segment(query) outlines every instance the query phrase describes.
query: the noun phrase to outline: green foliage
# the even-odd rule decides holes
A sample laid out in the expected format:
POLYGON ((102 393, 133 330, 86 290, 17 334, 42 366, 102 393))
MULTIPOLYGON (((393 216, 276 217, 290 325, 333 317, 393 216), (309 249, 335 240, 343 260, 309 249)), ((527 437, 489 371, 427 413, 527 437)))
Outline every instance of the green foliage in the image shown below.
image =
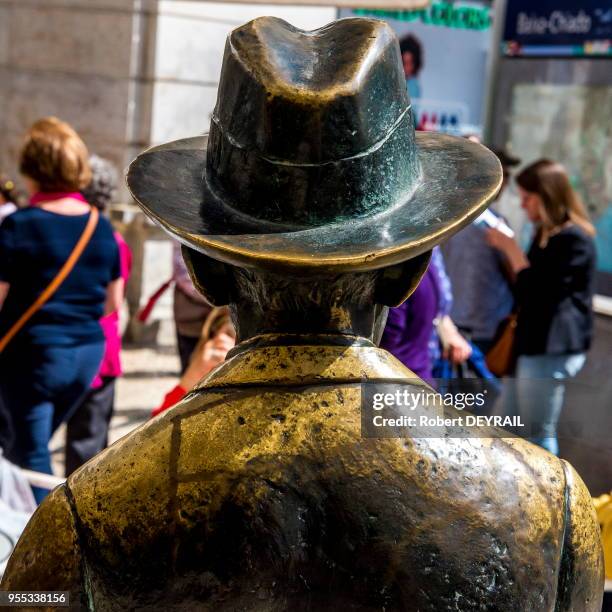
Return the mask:
POLYGON ((405 10, 401 11, 374 9, 355 9, 353 14, 360 15, 394 19, 407 22, 418 21, 430 25, 460 29, 485 30, 490 28, 492 21, 491 13, 489 7, 459 6, 449 2, 433 2, 430 6, 424 9, 405 10))

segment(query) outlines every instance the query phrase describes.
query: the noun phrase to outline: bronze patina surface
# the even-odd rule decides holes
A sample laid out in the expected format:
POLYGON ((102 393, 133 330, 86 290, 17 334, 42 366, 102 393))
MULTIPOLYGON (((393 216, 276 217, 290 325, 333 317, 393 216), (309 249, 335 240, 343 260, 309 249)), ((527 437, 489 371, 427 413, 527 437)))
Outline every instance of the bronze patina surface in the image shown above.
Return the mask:
POLYGON ((78 609, 111 610, 412 610, 417 611, 484 610, 593 611, 601 609, 601 560, 598 528, 585 486, 567 463, 522 440, 493 438, 364 440, 361 436, 360 383, 394 379, 414 386, 413 375, 387 353, 372 346, 319 346, 282 343, 278 336, 256 348, 242 350, 204 382, 185 402, 112 446, 78 472, 46 502, 32 520, 10 562, 2 588, 69 589, 78 609), (67 515, 55 524, 50 522, 63 511, 67 515))
MULTIPOLYGON (((351 199, 366 185, 385 185, 386 165, 380 158, 367 159, 389 125, 402 130, 393 113, 407 100, 387 25, 369 20, 349 20, 313 33, 299 33, 282 22, 265 18, 238 29, 246 37, 243 46, 230 44, 225 65, 243 58, 245 95, 257 81, 282 94, 287 73, 305 73, 295 113, 310 128, 292 143, 291 136, 259 129, 290 118, 289 96, 270 108, 263 93, 244 132, 250 146, 237 139, 234 110, 221 123, 232 126, 229 139, 218 133, 213 147, 201 139, 173 143, 144 154, 131 168, 127 181, 146 211, 182 240, 184 256, 196 286, 214 305, 230 304, 239 344, 180 404, 126 436, 77 471, 40 506, 16 547, 1 586, 13 590, 69 590, 74 610, 254 611, 389 610, 422 612, 497 611, 600 612, 603 589, 603 565, 599 529, 587 489, 570 465, 526 441, 490 429, 448 430, 432 438, 416 426, 405 438, 373 439, 361 436, 361 405, 364 386, 382 389, 390 384, 415 392, 427 386, 377 344, 389 306, 399 305, 416 287, 429 261, 428 250, 483 208, 501 180, 500 166, 483 147, 434 135, 394 140, 388 160, 411 160, 412 175, 399 174, 390 184, 389 198, 351 199), (294 172, 295 200, 285 182, 287 174, 274 163, 265 177, 252 175, 265 162, 262 149, 303 164, 336 164, 336 180, 319 193, 318 171, 294 172), (350 155, 348 136, 334 145, 335 127, 353 122, 360 115, 357 153, 350 155), (378 87, 380 118, 362 90, 386 75, 387 85, 378 87), (333 99, 347 94, 346 75, 362 75, 351 104, 333 99), (346 155, 363 166, 349 175, 362 184, 346 189, 346 155), (274 196, 275 176, 285 198, 280 209, 268 206, 274 196), (348 33, 353 50, 328 55, 348 33), (453 166, 448 174, 430 172, 436 164, 453 166), (246 176, 231 176, 242 166, 233 156, 243 156, 246 176), (224 185, 214 197, 208 186, 218 179, 224 185), (279 223, 310 228, 274 230, 279 223), (295 57, 297 34, 304 57, 295 57), (310 132, 325 128, 318 139, 310 132)), ((462 414, 453 408, 430 404, 418 410, 454 418, 462 414)), ((248 106, 250 98, 222 87, 217 109, 223 108, 224 96, 248 106)))

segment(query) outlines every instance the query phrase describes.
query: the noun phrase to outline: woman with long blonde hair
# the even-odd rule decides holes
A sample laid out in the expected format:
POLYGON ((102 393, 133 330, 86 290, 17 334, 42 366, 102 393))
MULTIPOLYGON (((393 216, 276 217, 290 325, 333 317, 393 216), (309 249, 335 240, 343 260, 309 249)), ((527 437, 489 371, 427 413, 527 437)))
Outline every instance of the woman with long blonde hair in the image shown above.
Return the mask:
POLYGON ((526 256, 515 241, 495 229, 488 230, 488 242, 504 254, 516 279, 515 285, 516 305, 518 313, 516 333, 517 383, 506 404, 506 412, 521 415, 531 440, 558 455, 557 424, 561 413, 566 379, 575 376, 583 367, 592 336, 592 305, 595 265, 594 229, 579 196, 574 190, 563 165, 543 158, 527 167, 515 177, 521 197, 521 205, 536 229, 533 241, 526 256))

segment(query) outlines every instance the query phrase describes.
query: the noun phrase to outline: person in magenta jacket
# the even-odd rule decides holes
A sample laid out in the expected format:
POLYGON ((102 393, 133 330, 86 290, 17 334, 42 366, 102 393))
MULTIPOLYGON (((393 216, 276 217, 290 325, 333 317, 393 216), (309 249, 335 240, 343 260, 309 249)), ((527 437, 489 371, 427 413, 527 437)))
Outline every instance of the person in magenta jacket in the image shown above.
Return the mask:
MULTIPOLYGON (((66 475, 70 474, 108 445, 108 432, 114 409, 116 380, 122 375, 121 358, 121 338, 119 326, 119 312, 115 310, 99 320, 106 341, 104 354, 100 368, 92 384, 89 392, 67 423, 65 458, 65 467, 66 475)), ((92 172, 92 179, 89 185, 83 190, 83 194, 89 202, 104 213, 115 197, 118 181, 118 174, 112 163, 95 155, 89 159, 92 172)), ((124 288, 130 274, 132 257, 129 247, 119 232, 113 232, 119 250, 120 272, 124 288)))

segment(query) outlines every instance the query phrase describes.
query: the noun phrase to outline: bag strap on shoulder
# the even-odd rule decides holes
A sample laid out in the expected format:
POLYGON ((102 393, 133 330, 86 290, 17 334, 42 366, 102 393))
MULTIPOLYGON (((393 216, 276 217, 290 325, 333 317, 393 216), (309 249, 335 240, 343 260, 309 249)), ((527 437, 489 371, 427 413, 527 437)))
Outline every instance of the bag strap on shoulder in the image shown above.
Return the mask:
POLYGON ((89 242, 97 226, 99 217, 99 212, 97 208, 92 207, 87 223, 78 241, 67 259, 55 277, 39 296, 36 300, 20 317, 0 340, 0 354, 5 348, 14 337, 54 294, 73 269, 89 242))

